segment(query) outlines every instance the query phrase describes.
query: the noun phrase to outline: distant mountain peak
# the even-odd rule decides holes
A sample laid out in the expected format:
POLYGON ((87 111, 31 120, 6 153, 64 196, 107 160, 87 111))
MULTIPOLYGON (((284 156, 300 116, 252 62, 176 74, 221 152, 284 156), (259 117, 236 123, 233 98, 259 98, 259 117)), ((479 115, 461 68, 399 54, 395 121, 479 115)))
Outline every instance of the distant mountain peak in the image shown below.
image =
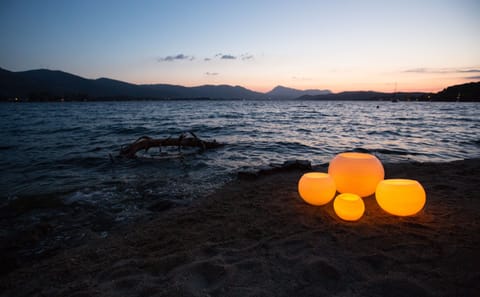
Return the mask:
POLYGON ((301 90, 293 88, 287 87, 280 85, 278 85, 275 87, 270 91, 266 93, 266 95, 273 99, 295 99, 300 97, 303 96, 310 95, 308 96, 324 95, 331 94, 331 91, 326 89, 326 90, 315 89, 301 90))

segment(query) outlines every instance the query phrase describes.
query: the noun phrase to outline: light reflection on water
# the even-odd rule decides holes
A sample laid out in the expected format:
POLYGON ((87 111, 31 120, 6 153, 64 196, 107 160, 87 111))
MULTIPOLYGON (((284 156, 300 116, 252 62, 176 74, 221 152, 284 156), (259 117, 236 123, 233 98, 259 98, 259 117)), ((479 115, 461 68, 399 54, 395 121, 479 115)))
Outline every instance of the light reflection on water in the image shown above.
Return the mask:
POLYGON ((413 161, 446 161, 480 156, 480 105, 476 103, 313 102, 221 101, 169 101, 165 102, 137 102, 0 104, 1 125, 0 168, 2 172, 0 187, 2 198, 43 193, 63 193, 68 196, 86 192, 85 197, 98 197, 89 192, 107 191, 115 197, 145 197, 149 195, 179 199, 193 199, 206 193, 228 180, 239 170, 292 159, 309 159, 315 164, 327 162, 338 152, 361 148, 370 150, 384 162, 413 161), (228 143, 224 148, 180 159, 149 161, 125 161, 111 164, 108 153, 116 154, 121 144, 128 143, 143 135, 154 137, 178 136, 182 131, 194 131, 199 137, 228 143))

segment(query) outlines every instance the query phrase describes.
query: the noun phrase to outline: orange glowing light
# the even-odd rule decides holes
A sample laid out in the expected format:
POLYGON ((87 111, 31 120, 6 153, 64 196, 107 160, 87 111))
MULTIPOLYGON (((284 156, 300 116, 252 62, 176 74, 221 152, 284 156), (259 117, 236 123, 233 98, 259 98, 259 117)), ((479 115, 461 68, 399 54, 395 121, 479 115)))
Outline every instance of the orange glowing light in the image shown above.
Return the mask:
POLYGON ((380 182, 377 187, 375 193, 377 202, 382 209, 388 213, 398 216, 409 216, 414 215, 420 211, 424 207, 426 200, 426 194, 424 189, 418 181, 407 179, 388 179, 380 182))
POLYGON ((365 206, 363 200, 360 196, 350 193, 346 193, 338 195, 335 199, 333 206, 334 206, 334 210, 338 217, 344 220, 349 221, 355 221, 360 219, 363 215, 365 210, 365 206))
POLYGON ((326 204, 333 199, 336 192, 335 184, 333 178, 326 173, 316 172, 310 172, 304 174, 300 179, 298 183, 298 191, 302 199, 306 202, 313 205, 322 205, 326 204))
POLYGON ((351 152, 339 154, 331 161, 328 170, 328 172, 334 180, 336 185, 337 191, 341 193, 353 193, 363 197, 364 197, 374 194, 378 183, 384 179, 384 169, 379 159, 370 154, 351 152))

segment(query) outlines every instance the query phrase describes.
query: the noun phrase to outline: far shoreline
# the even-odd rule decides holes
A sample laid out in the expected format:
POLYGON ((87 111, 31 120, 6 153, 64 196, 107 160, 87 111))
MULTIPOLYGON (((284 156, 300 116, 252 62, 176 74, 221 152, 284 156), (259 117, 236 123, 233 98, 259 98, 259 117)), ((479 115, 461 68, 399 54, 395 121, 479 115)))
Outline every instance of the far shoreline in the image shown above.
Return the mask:
POLYGON ((198 101, 225 102, 229 101, 240 102, 361 102, 410 103, 476 103, 480 102, 480 98, 476 99, 461 101, 463 100, 458 101, 454 99, 441 99, 435 100, 414 98, 409 100, 405 99, 399 99, 395 102, 391 102, 391 99, 387 98, 380 99, 376 98, 370 99, 324 99, 304 98, 282 99, 270 99, 264 98, 254 99, 232 98, 151 98, 119 98, 116 97, 112 98, 86 99, 58 99, 38 100, 22 99, 14 98, 0 99, 0 103, 85 103, 108 102, 171 102, 194 101, 198 101))

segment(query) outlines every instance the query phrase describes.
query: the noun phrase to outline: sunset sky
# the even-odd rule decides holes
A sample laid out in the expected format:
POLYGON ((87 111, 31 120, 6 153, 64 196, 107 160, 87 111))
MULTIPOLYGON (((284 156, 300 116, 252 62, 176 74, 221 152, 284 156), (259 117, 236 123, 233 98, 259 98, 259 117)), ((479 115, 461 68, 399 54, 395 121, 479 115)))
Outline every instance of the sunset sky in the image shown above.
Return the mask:
POLYGON ((410 91, 438 91, 449 85, 480 80, 480 0, 439 0, 389 1, 385 0, 291 1, 117 1, 88 0, 48 1, 0 0, 0 67, 13 71, 19 71, 42 68, 61 70, 89 78, 107 77, 134 83, 164 83, 185 85, 220 84, 240 85, 258 91, 267 91, 278 85, 304 89, 310 88, 329 89, 333 91, 362 90, 393 91, 396 82, 399 90, 410 91))

